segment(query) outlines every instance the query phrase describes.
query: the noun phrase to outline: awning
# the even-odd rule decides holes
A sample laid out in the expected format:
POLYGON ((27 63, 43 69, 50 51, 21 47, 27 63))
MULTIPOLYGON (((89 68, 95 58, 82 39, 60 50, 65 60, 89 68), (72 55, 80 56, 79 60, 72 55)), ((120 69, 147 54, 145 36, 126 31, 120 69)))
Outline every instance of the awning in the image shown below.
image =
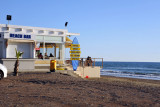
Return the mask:
MULTIPOLYGON (((54 45, 55 47, 55 43, 45 43, 45 48, 53 48, 54 45)), ((40 48, 43 48, 43 44, 40 44, 40 48)))
POLYGON ((65 48, 70 48, 72 43, 72 40, 67 37, 66 38, 65 48))
POLYGON ((66 38, 66 42, 72 42, 72 40, 67 37, 66 38))

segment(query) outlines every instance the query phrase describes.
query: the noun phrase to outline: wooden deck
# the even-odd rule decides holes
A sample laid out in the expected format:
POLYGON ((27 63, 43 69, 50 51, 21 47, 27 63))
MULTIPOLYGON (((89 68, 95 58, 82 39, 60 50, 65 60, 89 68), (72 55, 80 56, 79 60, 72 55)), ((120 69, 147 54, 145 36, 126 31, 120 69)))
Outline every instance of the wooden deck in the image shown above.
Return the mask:
MULTIPOLYGON (((50 64, 50 60, 35 60, 35 64, 50 64)), ((63 60, 56 60, 57 64, 63 64, 63 60)))

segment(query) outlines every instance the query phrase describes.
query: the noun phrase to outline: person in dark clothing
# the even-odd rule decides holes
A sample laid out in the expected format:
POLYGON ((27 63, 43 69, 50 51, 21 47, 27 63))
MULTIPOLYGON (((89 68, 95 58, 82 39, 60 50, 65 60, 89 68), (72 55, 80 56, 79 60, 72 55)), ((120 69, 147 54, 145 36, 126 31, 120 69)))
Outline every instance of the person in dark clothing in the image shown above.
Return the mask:
POLYGON ((87 64, 88 66, 92 65, 92 61, 91 57, 88 56, 87 59, 87 64))
POLYGON ((39 59, 43 59, 42 53, 41 52, 38 56, 39 59))
POLYGON ((54 57, 52 53, 51 52, 49 57, 54 57))

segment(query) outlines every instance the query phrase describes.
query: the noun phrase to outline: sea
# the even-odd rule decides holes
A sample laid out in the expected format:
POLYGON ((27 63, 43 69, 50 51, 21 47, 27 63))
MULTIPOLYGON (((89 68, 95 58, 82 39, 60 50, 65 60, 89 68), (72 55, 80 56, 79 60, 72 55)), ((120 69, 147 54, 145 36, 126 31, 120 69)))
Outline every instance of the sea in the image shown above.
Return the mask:
MULTIPOLYGON (((120 77, 134 78, 143 79, 160 80, 160 62, 103 62, 103 68, 101 68, 101 75, 111 76, 120 77)), ((96 66, 102 66, 102 62, 95 62, 96 66)))

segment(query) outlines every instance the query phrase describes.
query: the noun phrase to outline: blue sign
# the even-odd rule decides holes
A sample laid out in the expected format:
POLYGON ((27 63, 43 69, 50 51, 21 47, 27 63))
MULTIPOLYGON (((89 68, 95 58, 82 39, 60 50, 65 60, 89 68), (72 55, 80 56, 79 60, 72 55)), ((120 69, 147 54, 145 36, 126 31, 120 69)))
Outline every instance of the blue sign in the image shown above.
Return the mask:
POLYGON ((15 38, 22 38, 22 34, 10 34, 10 37, 15 38))
POLYGON ((24 35, 24 38, 31 39, 31 35, 24 35))
POLYGON ((31 39, 31 35, 27 35, 17 34, 10 34, 10 37, 13 38, 20 38, 31 39))

